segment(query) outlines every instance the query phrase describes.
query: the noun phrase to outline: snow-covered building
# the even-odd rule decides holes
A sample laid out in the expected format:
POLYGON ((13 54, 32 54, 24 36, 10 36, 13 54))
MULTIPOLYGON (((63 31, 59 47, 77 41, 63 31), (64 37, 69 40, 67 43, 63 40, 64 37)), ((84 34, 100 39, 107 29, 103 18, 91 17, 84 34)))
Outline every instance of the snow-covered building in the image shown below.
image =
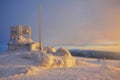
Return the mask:
POLYGON ((10 30, 10 39, 8 43, 8 50, 32 50, 34 48, 39 47, 39 44, 35 42, 31 39, 31 27, 27 26, 29 27, 25 27, 22 25, 16 25, 18 26, 11 27, 10 30))

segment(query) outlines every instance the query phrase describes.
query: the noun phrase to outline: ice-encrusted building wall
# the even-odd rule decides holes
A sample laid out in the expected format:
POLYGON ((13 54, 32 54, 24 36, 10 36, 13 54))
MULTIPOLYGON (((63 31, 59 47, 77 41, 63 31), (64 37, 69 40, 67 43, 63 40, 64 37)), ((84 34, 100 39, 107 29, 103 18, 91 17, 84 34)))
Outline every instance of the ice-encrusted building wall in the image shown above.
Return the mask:
POLYGON ((35 50, 38 46, 39 48, 39 44, 35 42, 31 39, 31 27, 27 26, 29 27, 25 27, 22 25, 19 25, 15 26, 13 28, 13 25, 10 29, 10 39, 8 43, 8 50, 33 50, 35 47, 35 50))

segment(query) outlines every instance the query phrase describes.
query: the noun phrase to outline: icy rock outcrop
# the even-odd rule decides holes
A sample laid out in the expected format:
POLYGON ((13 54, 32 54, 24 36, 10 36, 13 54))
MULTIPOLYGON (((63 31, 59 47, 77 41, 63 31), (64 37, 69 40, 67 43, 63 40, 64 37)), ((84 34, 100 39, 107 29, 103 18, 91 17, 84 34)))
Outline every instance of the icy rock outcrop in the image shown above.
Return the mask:
POLYGON ((39 64, 40 66, 47 67, 51 67, 54 63, 54 58, 56 57, 52 56, 54 55, 48 54, 41 52, 41 55, 40 53, 37 57, 36 55, 36 60, 39 64))
POLYGON ((56 48, 55 48, 51 46, 46 46, 48 47, 45 47, 42 49, 48 53, 51 53, 56 52, 56 48))
POLYGON ((30 49, 32 51, 39 51, 39 43, 37 42, 35 42, 31 44, 30 49))
POLYGON ((71 54, 68 49, 63 48, 59 48, 56 52, 55 54, 59 56, 71 56, 71 54))
POLYGON ((51 67, 55 68, 53 67, 72 67, 76 65, 76 61, 74 57, 72 57, 70 53, 67 49, 61 48, 57 50, 58 51, 53 54, 47 53, 46 51, 38 52, 33 52, 25 53, 22 57, 26 59, 31 59, 35 61, 36 63, 37 61, 37 65, 43 67, 51 68, 51 67))

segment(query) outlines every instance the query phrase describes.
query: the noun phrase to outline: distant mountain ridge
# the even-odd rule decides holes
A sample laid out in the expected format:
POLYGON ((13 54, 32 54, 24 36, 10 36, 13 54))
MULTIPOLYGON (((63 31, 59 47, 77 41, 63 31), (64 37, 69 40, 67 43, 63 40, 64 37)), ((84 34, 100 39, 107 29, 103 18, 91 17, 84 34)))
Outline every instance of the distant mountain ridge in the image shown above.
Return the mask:
POLYGON ((92 58, 105 59, 118 60, 120 60, 120 52, 111 52, 103 51, 91 50, 87 50, 75 49, 71 49, 69 50, 73 56, 84 57, 88 58, 92 58))

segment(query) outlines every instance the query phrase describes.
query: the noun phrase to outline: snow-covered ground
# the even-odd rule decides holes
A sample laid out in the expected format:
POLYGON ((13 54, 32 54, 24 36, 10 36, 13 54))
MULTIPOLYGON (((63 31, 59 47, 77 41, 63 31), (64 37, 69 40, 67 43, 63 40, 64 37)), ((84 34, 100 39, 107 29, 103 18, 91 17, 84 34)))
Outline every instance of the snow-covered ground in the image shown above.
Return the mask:
MULTIPOLYGON (((74 57, 76 60, 76 64, 75 66, 67 67, 69 66, 55 67, 51 67, 47 68, 39 66, 38 67, 38 63, 34 60, 31 59, 30 55, 27 55, 27 57, 22 56, 27 53, 29 52, 20 52, 14 51, 16 52, 7 52, 1 55, 0 56, 0 80, 120 80, 120 60, 110 60, 94 59, 90 58, 74 57)), ((34 53, 36 53, 35 51, 34 53)))

